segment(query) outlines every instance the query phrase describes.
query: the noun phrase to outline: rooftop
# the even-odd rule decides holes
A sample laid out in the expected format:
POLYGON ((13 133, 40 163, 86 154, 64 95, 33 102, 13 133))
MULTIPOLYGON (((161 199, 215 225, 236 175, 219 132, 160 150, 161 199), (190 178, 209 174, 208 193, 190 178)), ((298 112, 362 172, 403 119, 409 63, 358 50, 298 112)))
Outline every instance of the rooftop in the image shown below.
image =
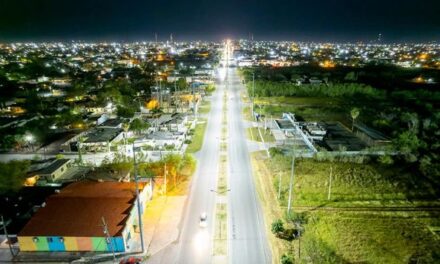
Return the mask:
POLYGON ((119 135, 122 131, 122 130, 118 128, 99 127, 93 129, 87 134, 87 138, 84 143, 90 143, 107 142, 111 141, 119 135))
POLYGON ((45 207, 41 208, 19 233, 18 236, 56 236, 89 237, 104 237, 101 222, 103 216, 108 226, 110 236, 120 236, 134 204, 135 196, 135 183, 81 181, 73 183, 66 187, 58 194, 54 194, 47 199, 45 207))
POLYGON ((53 173, 61 167, 68 163, 72 162, 71 161, 70 159, 57 159, 48 166, 37 172, 40 174, 51 174, 53 173))

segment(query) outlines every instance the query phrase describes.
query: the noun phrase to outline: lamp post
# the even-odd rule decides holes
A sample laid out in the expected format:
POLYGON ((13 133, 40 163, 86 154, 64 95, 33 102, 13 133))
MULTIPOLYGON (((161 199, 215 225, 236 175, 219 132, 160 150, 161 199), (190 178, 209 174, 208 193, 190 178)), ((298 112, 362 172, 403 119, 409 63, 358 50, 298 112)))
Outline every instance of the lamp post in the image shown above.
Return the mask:
POLYGON ((25 135, 25 138, 24 138, 27 143, 31 146, 31 150, 34 151, 33 142, 34 144, 35 138, 32 134, 29 133, 25 135))
POLYGON ((134 176, 136 192, 136 198, 138 215, 139 227, 140 231, 141 247, 142 253, 145 253, 144 243, 143 234, 143 230, 142 219, 141 208, 139 190, 139 186, 138 179, 137 168, 136 155, 134 142, 133 141, 132 148, 133 146, 133 150, 134 176))
POLYGON ((7 241, 12 257, 15 257, 16 256, 14 251, 13 250, 10 238, 9 237, 6 226, 6 223, 4 219, 3 215, 0 216, 2 226, 3 228, 4 233, 6 237, 7 241))

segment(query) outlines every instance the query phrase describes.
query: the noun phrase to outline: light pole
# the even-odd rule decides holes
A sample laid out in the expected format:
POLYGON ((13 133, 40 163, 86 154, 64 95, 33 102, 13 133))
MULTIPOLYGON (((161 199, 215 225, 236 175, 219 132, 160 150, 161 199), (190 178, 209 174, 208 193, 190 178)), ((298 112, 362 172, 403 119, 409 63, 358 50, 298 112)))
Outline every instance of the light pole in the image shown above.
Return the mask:
POLYGON ((291 207, 293 192, 294 173, 295 159, 294 154, 293 156, 292 154, 291 169, 291 173, 289 186, 289 190, 288 207, 288 213, 290 216, 291 207))
POLYGON ((253 81, 252 88, 252 94, 251 109, 252 113, 251 114, 253 119, 254 115, 254 105, 255 89, 255 74, 253 71, 252 76, 252 83, 253 81))
POLYGON ((29 133, 25 135, 25 141, 31 146, 31 150, 34 151, 33 143, 35 140, 34 136, 31 134, 29 133))
POLYGON ((142 253, 145 253, 144 243, 143 236, 143 230, 142 219, 141 208, 139 191, 139 187, 137 171, 136 155, 134 142, 133 142, 132 146, 133 148, 133 152, 134 174, 136 193, 136 200, 137 204, 138 218, 140 231, 141 247, 142 253))
POLYGON ((289 189, 288 208, 288 215, 290 215, 290 211, 291 211, 293 195, 294 182, 294 178, 295 160, 295 142, 293 142, 292 156, 291 167, 291 172, 289 185, 289 189))
POLYGON ((3 230, 6 237, 7 241, 12 257, 15 257, 15 254, 12 247, 11 241, 8 234, 6 225, 3 215, 0 216, 2 227, 3 225, 3 230))

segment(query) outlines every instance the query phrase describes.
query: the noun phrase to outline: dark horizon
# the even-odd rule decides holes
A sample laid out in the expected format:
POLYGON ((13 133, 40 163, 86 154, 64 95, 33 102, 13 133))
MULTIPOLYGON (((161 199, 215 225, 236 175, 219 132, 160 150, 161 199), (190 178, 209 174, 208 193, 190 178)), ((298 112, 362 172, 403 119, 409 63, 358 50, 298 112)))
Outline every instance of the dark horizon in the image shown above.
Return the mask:
POLYGON ((315 42, 371 42, 377 40, 378 34, 382 34, 382 43, 401 43, 440 42, 440 20, 437 15, 440 11, 440 2, 435 0, 403 0, 398 2, 387 0, 368 0, 358 3, 348 0, 338 0, 295 1, 275 0, 268 3, 247 1, 206 1, 200 0, 185 2, 175 0, 157 1, 146 1, 132 0, 120 1, 112 0, 78 1, 68 0, 64 1, 50 0, 31 1, 27 0, 0 0, 0 42, 59 41, 116 41, 121 42, 154 41, 156 32, 160 41, 168 40, 171 33, 176 41, 198 40, 219 41, 226 38, 237 39, 249 38, 249 34, 253 34, 255 40, 277 40, 315 42))

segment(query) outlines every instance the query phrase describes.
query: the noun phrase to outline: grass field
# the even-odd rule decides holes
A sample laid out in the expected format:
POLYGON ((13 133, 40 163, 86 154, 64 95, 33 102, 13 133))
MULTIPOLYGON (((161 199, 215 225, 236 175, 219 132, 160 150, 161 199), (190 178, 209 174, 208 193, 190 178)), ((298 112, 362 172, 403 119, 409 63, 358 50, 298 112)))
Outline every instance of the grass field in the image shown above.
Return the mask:
MULTIPOLYGON (((292 112, 299 120, 310 121, 338 121, 346 125, 350 125, 349 109, 351 108, 349 104, 339 99, 331 98, 309 97, 263 97, 255 99, 255 104, 261 106, 261 112, 267 116, 273 116, 277 117, 282 115, 285 112, 292 112)), ((259 111, 260 107, 258 107, 256 111, 259 111)))
MULTIPOLYGON (((252 128, 247 128, 247 137, 252 140, 258 141, 259 142, 263 142, 258 131, 258 128, 254 127, 250 127, 252 128)), ((263 136, 264 142, 275 142, 275 138, 273 136, 270 132, 271 131, 266 131, 262 128, 260 128, 261 136, 263 136)))
POLYGON ((415 215, 401 216, 390 215, 388 216, 369 214, 339 212, 331 213, 315 213, 309 214, 309 219, 305 227, 304 235, 301 240, 302 248, 301 262, 322 263, 418 263, 436 263, 440 256, 440 244, 434 234, 429 231, 427 226, 432 225, 439 226, 440 222, 438 216, 423 215, 415 218, 415 215))
MULTIPOLYGON (((438 232, 440 225, 440 210, 424 211, 423 209, 415 211, 394 211, 380 210, 390 206, 399 208, 399 206, 413 207, 417 205, 427 205, 438 208, 439 204, 435 189, 426 181, 418 179, 403 168, 373 164, 360 164, 333 162, 319 162, 311 160, 297 160, 295 168, 294 210, 298 206, 310 205, 314 208, 302 212, 306 219, 302 238, 290 242, 277 238, 269 233, 269 239, 274 257, 279 258, 281 254, 295 252, 296 263, 433 263, 440 258, 440 245, 438 232), (332 192, 331 201, 327 200, 330 167, 332 163, 332 192), (340 206, 373 209, 364 211, 344 211, 340 206), (321 210, 330 206, 335 208, 331 211, 321 210)), ((284 213, 287 202, 290 160, 278 161, 267 159, 264 152, 252 153, 252 164, 257 184, 257 190, 262 201, 267 229, 275 219, 282 218, 289 224, 284 213), (282 185, 281 200, 277 200, 278 180, 280 169, 282 173, 282 185)))
POLYGON ((198 113, 201 114, 208 114, 210 112, 211 108, 211 102, 206 100, 204 100, 201 104, 198 110, 198 113))
MULTIPOLYGON (((375 163, 367 164, 361 164, 337 162, 320 162, 309 159, 295 161, 294 204, 298 206, 320 206, 324 204, 328 206, 383 206, 434 205, 440 205, 440 203, 435 201, 438 197, 436 189, 426 180, 421 179, 404 168, 396 166, 387 166, 375 163), (331 195, 329 201, 328 194, 331 174, 331 195)), ((291 159, 287 157, 264 161, 271 171, 277 171, 276 175, 273 175, 274 188, 278 189, 279 180, 278 176, 281 170, 281 206, 287 206, 288 187, 290 176, 291 159)))
POLYGON ((198 123, 195 128, 194 133, 192 137, 191 142, 186 150, 187 153, 194 153, 200 150, 203 144, 204 137, 207 124, 207 123, 206 119, 199 119, 198 123))

